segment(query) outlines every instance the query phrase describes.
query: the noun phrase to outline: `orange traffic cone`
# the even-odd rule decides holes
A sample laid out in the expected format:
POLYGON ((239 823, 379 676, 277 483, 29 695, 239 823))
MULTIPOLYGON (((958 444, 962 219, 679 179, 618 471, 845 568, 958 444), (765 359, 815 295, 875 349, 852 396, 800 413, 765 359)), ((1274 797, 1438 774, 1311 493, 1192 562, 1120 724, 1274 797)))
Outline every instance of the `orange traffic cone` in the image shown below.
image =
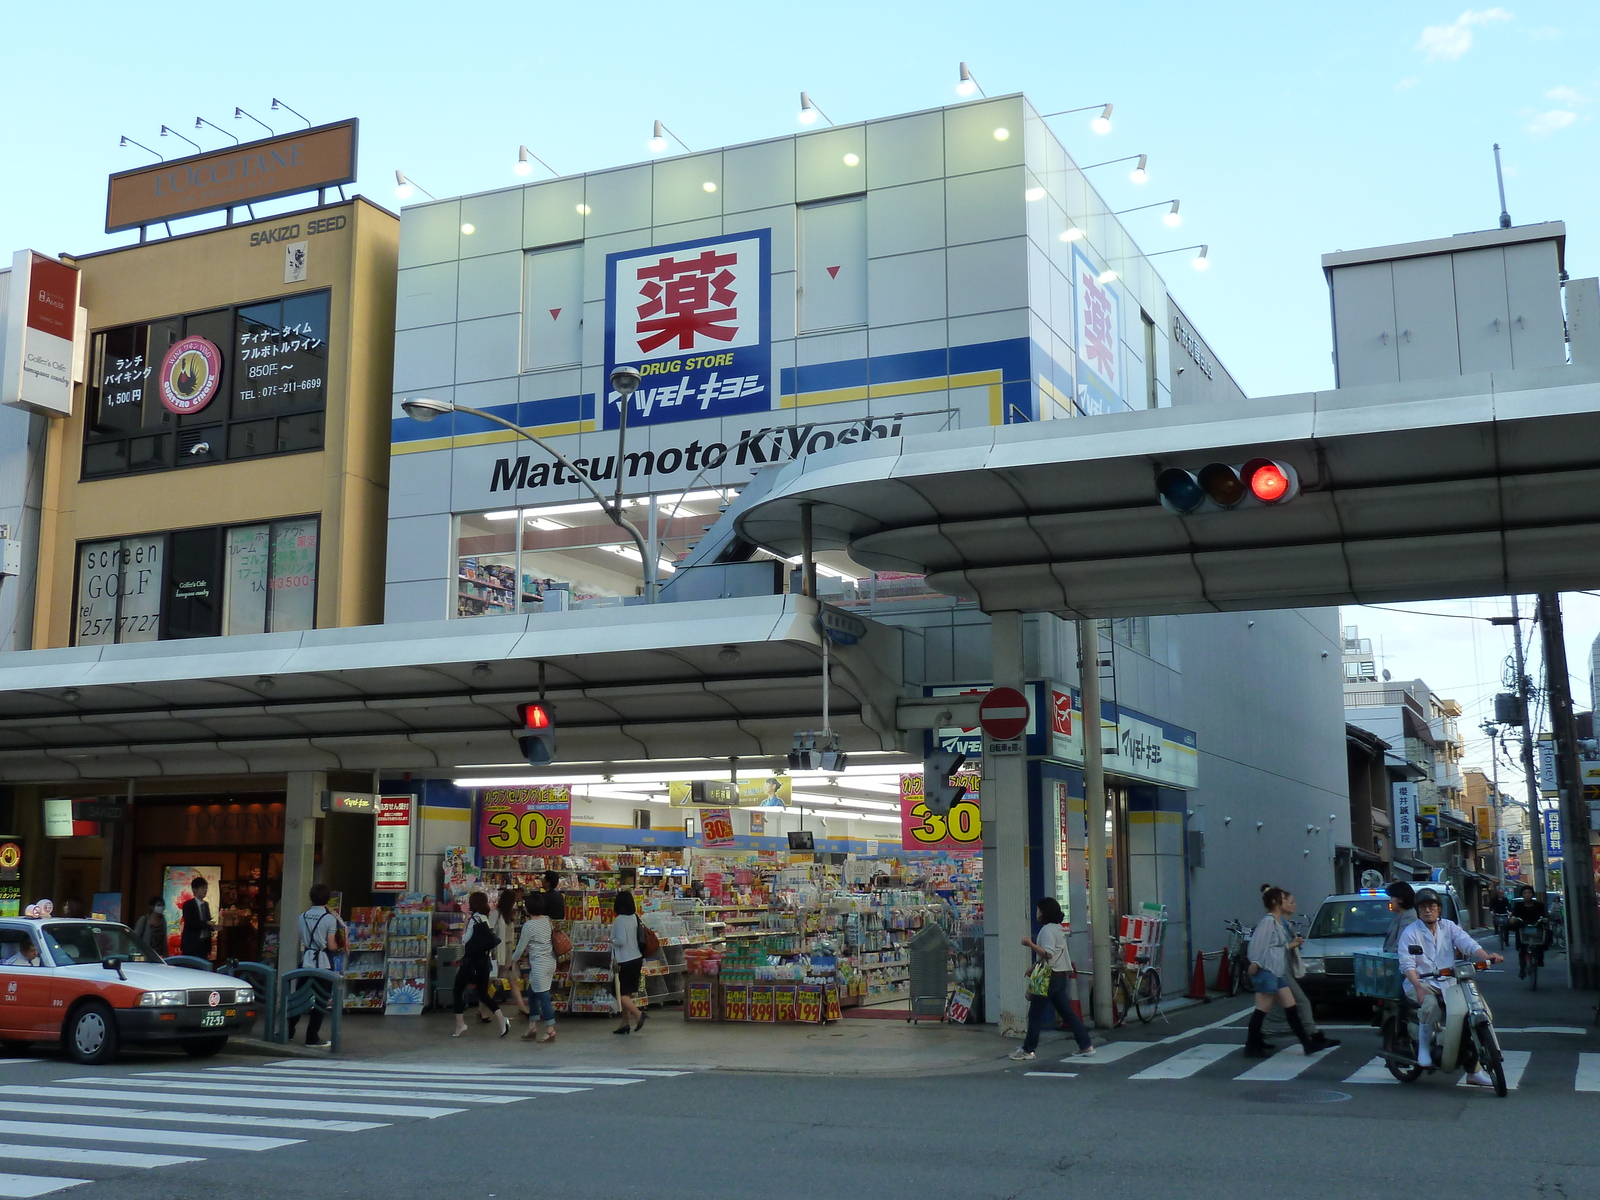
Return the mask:
POLYGON ((1199 951, 1197 956, 1189 990, 1187 994, 1188 998, 1198 1000, 1209 1001, 1204 970, 1204 951, 1199 951))
POLYGON ((1229 955, 1225 949, 1220 956, 1218 970, 1214 989, 1226 995, 1231 991, 1231 972, 1229 955))

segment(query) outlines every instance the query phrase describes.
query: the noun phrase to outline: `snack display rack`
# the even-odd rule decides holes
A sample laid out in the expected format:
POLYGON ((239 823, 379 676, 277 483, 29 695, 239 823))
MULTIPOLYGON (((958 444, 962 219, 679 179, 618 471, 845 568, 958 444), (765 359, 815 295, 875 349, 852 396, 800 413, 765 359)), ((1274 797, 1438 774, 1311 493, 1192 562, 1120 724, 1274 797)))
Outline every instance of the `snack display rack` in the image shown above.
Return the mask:
POLYGON ((366 1011, 383 1012, 385 1002, 387 931, 392 911, 386 907, 357 907, 351 909, 347 922, 348 950, 343 972, 346 982, 344 1012, 366 1011))

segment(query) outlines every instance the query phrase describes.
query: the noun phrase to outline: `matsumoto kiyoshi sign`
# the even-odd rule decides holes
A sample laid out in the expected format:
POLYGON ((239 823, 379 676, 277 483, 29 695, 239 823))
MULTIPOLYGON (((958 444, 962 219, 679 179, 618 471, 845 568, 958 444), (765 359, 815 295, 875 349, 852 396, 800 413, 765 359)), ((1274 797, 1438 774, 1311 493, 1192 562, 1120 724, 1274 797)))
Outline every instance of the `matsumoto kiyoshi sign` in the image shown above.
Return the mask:
MULTIPOLYGON (((656 424, 770 410, 775 407, 770 342, 771 230, 758 230, 607 255, 605 378, 618 363, 638 366, 643 379, 631 402, 629 424, 656 424)), ((604 428, 616 428, 621 414, 620 395, 609 392, 603 408, 604 428)))

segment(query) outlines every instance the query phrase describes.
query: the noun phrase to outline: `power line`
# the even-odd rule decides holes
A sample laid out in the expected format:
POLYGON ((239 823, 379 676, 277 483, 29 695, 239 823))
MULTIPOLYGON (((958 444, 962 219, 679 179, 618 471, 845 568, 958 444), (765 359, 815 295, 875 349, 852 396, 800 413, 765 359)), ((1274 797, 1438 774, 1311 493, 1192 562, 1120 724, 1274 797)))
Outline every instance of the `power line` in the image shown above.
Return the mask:
POLYGON ((1489 622, 1490 618, 1471 615, 1440 612, 1433 612, 1373 604, 1360 604, 1352 607, 1370 608, 1375 610, 1395 612, 1432 617, 1467 620, 1477 622, 1489 622))

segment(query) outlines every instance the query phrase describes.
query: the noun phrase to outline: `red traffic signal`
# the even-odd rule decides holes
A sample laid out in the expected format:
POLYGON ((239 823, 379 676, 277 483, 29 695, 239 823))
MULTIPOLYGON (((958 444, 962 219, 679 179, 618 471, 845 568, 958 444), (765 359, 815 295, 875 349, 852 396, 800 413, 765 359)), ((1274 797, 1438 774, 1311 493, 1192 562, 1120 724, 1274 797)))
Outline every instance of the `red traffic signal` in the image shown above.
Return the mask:
POLYGON ((523 727, 530 730, 547 730, 553 728, 553 720, 549 710, 544 703, 527 703, 518 706, 518 714, 523 727))
POLYGON ((1168 468, 1159 474, 1156 481, 1158 499, 1164 508, 1179 515, 1239 508, 1278 505, 1293 499, 1300 493, 1298 475, 1293 465, 1277 460, 1254 458, 1242 464, 1210 463, 1193 472, 1180 468, 1168 468))
POLYGON ((549 706, 542 702, 517 705, 518 716, 522 726, 518 736, 519 746, 531 766, 546 766, 554 762, 555 734, 553 714, 549 706))

